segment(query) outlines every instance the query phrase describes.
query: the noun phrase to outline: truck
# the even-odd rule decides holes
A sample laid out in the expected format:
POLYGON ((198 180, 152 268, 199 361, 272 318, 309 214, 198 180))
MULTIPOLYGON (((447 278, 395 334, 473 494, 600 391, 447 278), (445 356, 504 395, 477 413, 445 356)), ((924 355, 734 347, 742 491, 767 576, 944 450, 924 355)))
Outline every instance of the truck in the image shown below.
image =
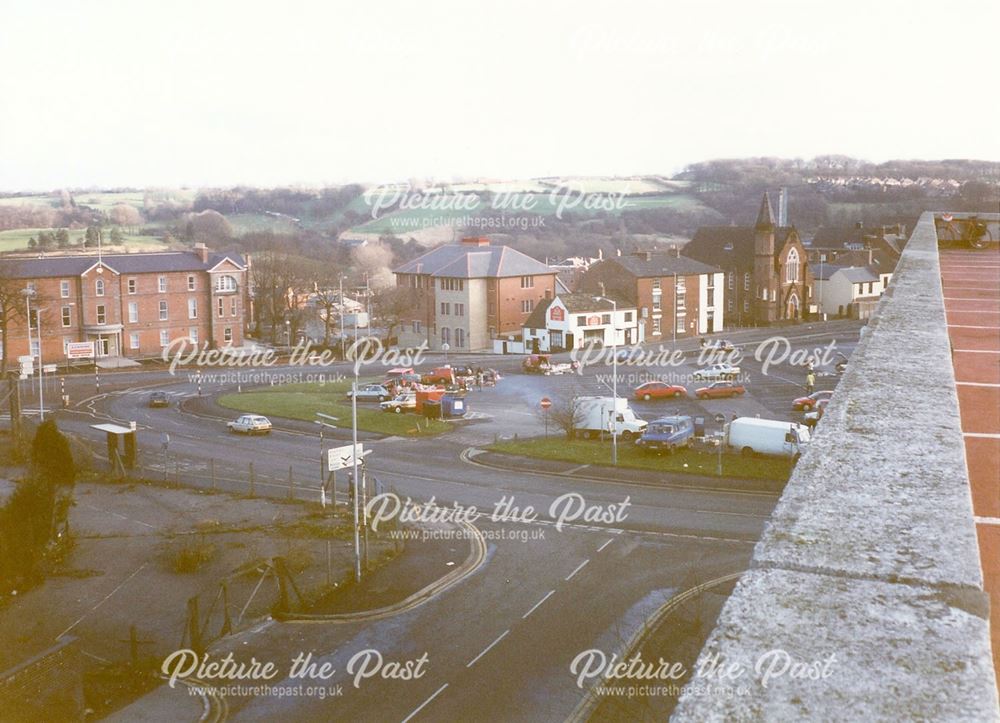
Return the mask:
POLYGON ((805 450, 811 439, 809 430, 807 426, 793 422, 747 417, 740 417, 729 423, 726 433, 726 443, 729 448, 746 456, 757 454, 787 456, 795 459, 805 450))
POLYGON ((557 363, 552 361, 550 355, 546 354, 532 354, 522 361, 522 369, 525 373, 532 374, 555 375, 569 373, 575 370, 577 366, 576 362, 570 363, 557 363))
POLYGON ((574 431, 590 438, 596 438, 602 433, 611 433, 613 419, 614 431, 624 440, 629 441, 641 435, 647 427, 647 422, 638 418, 628 404, 628 399, 624 397, 579 396, 574 399, 574 431))
POLYGON ((671 453, 676 449, 690 447, 694 434, 694 427, 692 417, 676 415, 661 418, 651 421, 636 443, 642 450, 659 453, 664 452, 671 453))

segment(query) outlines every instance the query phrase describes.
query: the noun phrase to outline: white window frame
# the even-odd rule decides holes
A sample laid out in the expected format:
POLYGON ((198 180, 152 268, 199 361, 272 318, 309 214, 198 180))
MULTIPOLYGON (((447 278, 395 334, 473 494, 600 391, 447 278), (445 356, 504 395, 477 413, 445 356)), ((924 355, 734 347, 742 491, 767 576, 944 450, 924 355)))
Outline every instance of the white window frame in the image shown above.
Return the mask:
POLYGON ((69 280, 60 280, 60 298, 69 298, 70 296, 71 289, 69 280))
POLYGON ((129 336, 130 345, 130 349, 134 350, 138 350, 140 347, 140 336, 138 332, 132 332, 129 336))
POLYGON ((158 307, 158 316, 160 321, 167 321, 169 318, 169 308, 167 300, 160 300, 158 307))
POLYGON ((128 317, 129 323, 138 323, 138 302, 129 302, 128 307, 128 317))
POLYGON ((127 292, 129 295, 133 295, 137 293, 137 280, 134 276, 127 279, 127 292))
POLYGON ((105 283, 103 279, 99 278, 95 280, 95 296, 100 297, 105 297, 105 283))
POLYGON ((168 288, 167 283, 167 276, 158 276, 158 293, 166 293, 168 288))
POLYGON ((187 280, 187 291, 196 291, 196 275, 188 275, 187 280))
POLYGON ((169 330, 165 329, 160 329, 160 346, 165 347, 169 345, 170 339, 169 330))
POLYGON ((188 309, 188 319, 197 319, 198 317, 197 299, 193 297, 189 297, 187 305, 188 309))

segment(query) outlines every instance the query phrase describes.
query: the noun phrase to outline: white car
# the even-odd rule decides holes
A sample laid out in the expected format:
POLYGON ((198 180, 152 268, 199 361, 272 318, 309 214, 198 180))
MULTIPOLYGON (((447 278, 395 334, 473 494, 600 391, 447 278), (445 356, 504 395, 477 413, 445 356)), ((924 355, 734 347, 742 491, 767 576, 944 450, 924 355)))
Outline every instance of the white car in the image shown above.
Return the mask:
POLYGON ((741 372, 740 367, 722 363, 720 364, 713 364, 700 369, 693 374, 693 379, 699 381, 733 380, 737 378, 741 372))
POLYGON ((271 422, 265 417, 260 415, 246 414, 239 417, 235 420, 228 423, 229 429, 233 432, 237 432, 250 435, 255 434, 268 434, 272 428, 271 422))
POLYGON ((412 391, 405 391, 395 397, 395 398, 381 402, 380 407, 383 411, 399 414, 405 411, 414 411, 416 408, 416 393, 412 391))

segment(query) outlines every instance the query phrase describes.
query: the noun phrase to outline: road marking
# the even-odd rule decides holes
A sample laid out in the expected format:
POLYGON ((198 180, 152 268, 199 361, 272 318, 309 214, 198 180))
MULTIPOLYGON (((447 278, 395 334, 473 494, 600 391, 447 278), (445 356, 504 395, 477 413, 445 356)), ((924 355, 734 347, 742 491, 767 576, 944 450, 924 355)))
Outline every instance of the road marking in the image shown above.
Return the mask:
POLYGON ((968 325, 948 324, 947 327, 950 328, 973 329, 986 329, 995 330, 1000 329, 1000 326, 988 326, 968 325))
POLYGON ((533 612, 552 595, 554 594, 555 590, 550 590, 546 595, 531 608, 522 616, 522 619, 525 619, 533 612))
POLYGON ((984 350, 962 349, 954 349, 952 353, 973 353, 996 354, 1000 354, 1000 350, 984 350))
POLYGON ((120 583, 100 601, 86 612, 65 630, 56 637, 57 639, 68 633, 80 623, 88 615, 93 612, 111 597, 120 589, 146 567, 148 563, 144 563, 124 580, 120 583))
POLYGON ((992 433, 967 433, 963 432, 963 437, 981 438, 994 439, 1000 439, 1000 434, 992 433))
POLYGON ((572 572, 563 580, 568 581, 573 577, 585 566, 589 563, 589 558, 583 562, 572 572))
POLYGON ((614 538, 610 538, 604 543, 599 547, 597 551, 600 552, 602 551, 609 545, 614 541, 614 538))
POLYGON ((978 516, 974 518, 975 523, 979 524, 990 525, 995 525, 1000 526, 1000 518, 994 517, 980 517, 978 516))
POLYGON ((466 668, 470 668, 474 664, 506 636, 511 631, 507 629, 496 639, 467 664, 466 668))
POLYGON ((996 302, 997 299, 977 297, 950 297, 946 296, 942 298, 946 301, 963 301, 996 302))
POLYGON ((589 467, 589 464, 584 464, 577 466, 563 472, 563 474, 570 475, 580 471, 589 467))
POLYGON ((448 687, 448 683, 445 683, 419 706, 410 713, 401 723, 406 723, 410 720, 421 710, 426 706, 438 695, 445 689, 448 687))
POLYGON ((973 382, 969 381, 956 381, 956 386, 967 386, 984 387, 995 388, 1000 387, 1000 384, 994 383, 973 382))
POLYGON ((84 503, 83 506, 98 512, 105 512, 121 519, 148 527, 152 529, 156 529, 154 525, 138 520, 130 518, 117 512, 92 506, 84 503))

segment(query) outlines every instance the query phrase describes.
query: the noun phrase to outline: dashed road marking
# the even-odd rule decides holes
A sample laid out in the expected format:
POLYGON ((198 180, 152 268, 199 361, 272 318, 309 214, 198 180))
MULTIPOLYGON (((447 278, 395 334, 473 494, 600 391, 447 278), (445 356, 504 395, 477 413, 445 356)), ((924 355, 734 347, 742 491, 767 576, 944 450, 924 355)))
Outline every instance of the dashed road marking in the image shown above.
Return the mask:
POLYGON ((609 545, 614 541, 614 538, 610 538, 604 543, 599 547, 597 551, 600 552, 602 551, 609 545))
POLYGON ((554 594, 555 590, 550 590, 547 594, 526 612, 522 617, 522 619, 525 619, 540 606, 551 596, 554 594))
POLYGON ((584 567, 590 562, 589 558, 585 560, 563 580, 568 581, 572 578, 584 567))
POLYGON ((509 634, 510 630, 507 629, 474 658, 468 663, 466 667, 469 668, 473 665, 505 637, 509 634))
POLYGON ((443 691, 448 687, 448 683, 445 683, 419 706, 410 713, 401 723, 406 723, 409 721, 443 691))

